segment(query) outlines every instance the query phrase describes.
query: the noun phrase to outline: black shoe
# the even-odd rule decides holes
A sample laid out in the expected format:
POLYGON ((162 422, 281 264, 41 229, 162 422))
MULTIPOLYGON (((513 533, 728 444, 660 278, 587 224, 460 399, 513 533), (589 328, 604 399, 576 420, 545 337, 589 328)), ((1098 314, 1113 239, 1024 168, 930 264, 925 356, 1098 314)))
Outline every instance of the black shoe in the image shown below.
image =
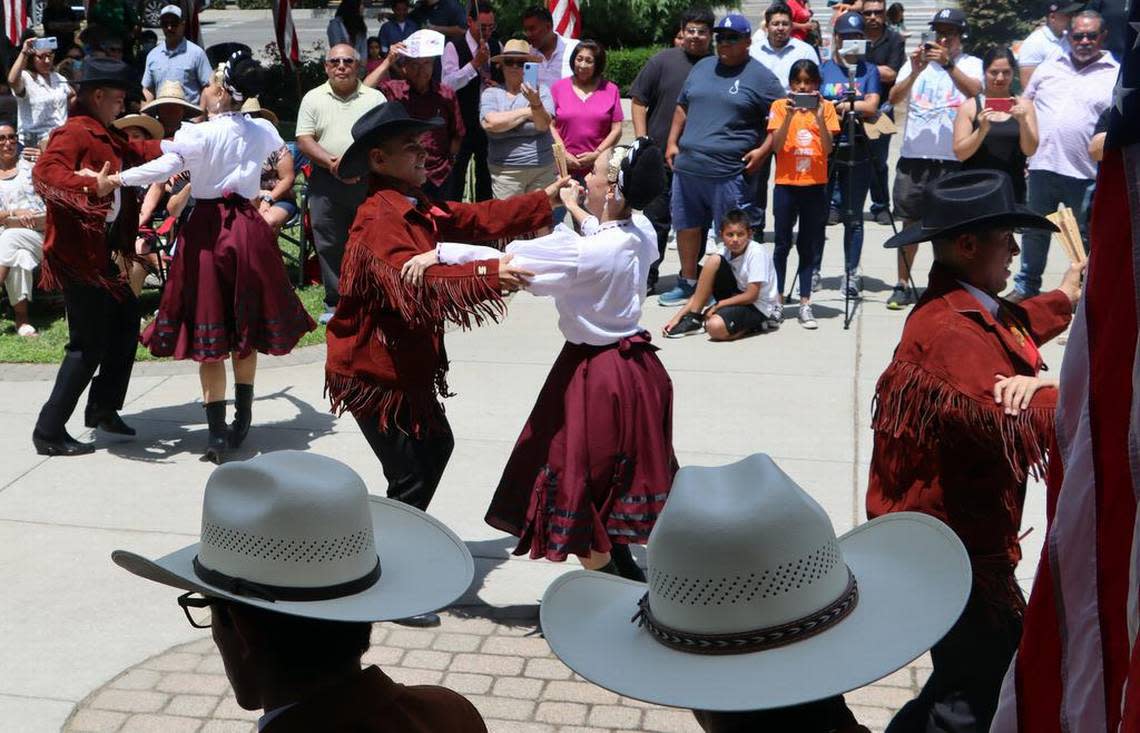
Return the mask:
POLYGON ((56 439, 49 439, 34 431, 32 438, 34 447, 39 455, 54 456, 72 456, 89 454, 95 452, 95 446, 90 443, 84 443, 76 440, 64 431, 62 438, 56 439))
POLYGON ((251 409, 253 397, 253 384, 235 384, 235 417, 230 426, 228 438, 230 448, 235 449, 239 448, 249 432, 251 421, 251 409))
POLYGON ((225 459, 225 454, 228 444, 227 427, 225 421, 226 402, 224 400, 204 404, 207 415, 209 434, 208 441, 204 457, 208 461, 221 465, 225 459))
POLYGON ((644 572, 633 557, 630 548, 628 544, 615 544, 611 548, 611 561, 616 567, 619 575, 624 578, 638 582, 646 582, 646 576, 644 572))
POLYGON ((834 225, 839 223, 840 219, 840 212, 838 208, 831 207, 829 210, 827 221, 827 225, 834 225))
POLYGON ((136 436, 136 431, 124 422, 115 409, 102 409, 89 405, 85 410, 85 426, 89 428, 96 428, 110 433, 128 436, 136 436))
POLYGON ((681 338, 686 336, 704 333, 705 329, 703 317, 699 314, 689 311, 682 315, 681 319, 666 333, 666 337, 671 338, 681 338))
POLYGON ((404 626, 418 628, 424 628, 437 627, 441 625, 441 620, 439 615, 435 613, 425 613, 401 619, 394 620, 393 623, 404 626))
POLYGON ((892 219, 889 212, 885 209, 874 214, 874 219, 877 224, 886 226, 890 226, 892 223, 892 219))

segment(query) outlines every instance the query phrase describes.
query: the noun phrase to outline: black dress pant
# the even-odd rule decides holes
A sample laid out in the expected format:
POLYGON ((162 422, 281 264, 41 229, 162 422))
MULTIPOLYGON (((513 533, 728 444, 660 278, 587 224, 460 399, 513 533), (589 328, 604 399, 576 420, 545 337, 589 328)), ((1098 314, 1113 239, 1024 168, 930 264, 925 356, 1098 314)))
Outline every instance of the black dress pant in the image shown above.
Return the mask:
POLYGON ((672 223, 671 208, 672 170, 666 166, 666 180, 664 190, 650 202, 643 210, 643 214, 648 218, 656 233, 659 257, 650 267, 647 280, 651 291, 659 278, 659 267, 664 258, 672 223))
POLYGON ((371 448, 381 463, 388 483, 387 497, 426 511, 439 484, 454 447, 454 436, 441 410, 437 418, 439 426, 419 439, 396 428, 381 432, 377 415, 354 416, 371 448))
POLYGON ((367 198, 367 184, 347 184, 334 177, 326 170, 314 167, 313 172, 309 179, 308 203, 315 249, 320 267, 321 278, 325 293, 324 302, 327 309, 335 308, 339 298, 339 278, 346 241, 358 209, 367 198))
POLYGON ((37 420, 36 431, 41 437, 54 440, 62 438, 66 423, 74 411, 80 396, 90 383, 88 405, 96 408, 120 410, 123 406, 134 362, 140 327, 139 301, 125 286, 117 295, 94 285, 71 284, 64 287, 64 299, 69 332, 69 341, 52 391, 37 420))
POLYGON ((478 126, 473 128, 469 126, 459 149, 450 175, 444 187, 447 194, 446 200, 462 202, 466 188, 468 164, 475 164, 475 201, 485 201, 493 198, 490 172, 487 160, 487 134, 478 126))
POLYGON ((900 709, 886 729, 886 733, 984 733, 989 731, 995 713, 1002 682, 1021 638, 1022 620, 1011 612, 1005 612, 1002 618, 994 618, 997 612, 984 609, 980 603, 971 602, 953 627, 931 650, 933 672, 918 696, 900 709))

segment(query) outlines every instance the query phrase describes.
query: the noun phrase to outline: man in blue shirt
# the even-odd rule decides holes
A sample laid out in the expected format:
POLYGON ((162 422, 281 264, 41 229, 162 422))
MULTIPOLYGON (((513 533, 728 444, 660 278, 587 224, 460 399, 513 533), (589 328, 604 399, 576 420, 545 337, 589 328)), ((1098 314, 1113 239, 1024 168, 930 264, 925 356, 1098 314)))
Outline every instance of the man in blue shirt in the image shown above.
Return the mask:
MULTIPOLYGON (((847 42, 864 39, 864 19, 858 11, 849 11, 838 18, 834 30, 833 57, 820 66, 822 81, 820 92, 823 97, 836 103, 836 111, 841 119, 841 133, 836 139, 835 152, 831 159, 832 172, 828 179, 832 192, 837 195, 840 218, 844 225, 845 272, 842 288, 850 298, 858 298, 861 294, 861 277, 859 270, 863 240, 863 209, 870 186, 871 166, 868 141, 863 130, 863 119, 877 116, 880 97, 880 80, 877 66, 861 57, 845 57, 840 53, 847 42), (849 111, 854 113, 854 140, 848 133, 852 120, 848 115, 849 111), (854 90, 854 101, 849 101, 848 90, 854 90)), ((823 251, 822 245, 815 256, 813 280, 819 277, 823 251)))
POLYGON ((391 5, 393 16, 381 25, 379 33, 379 38, 382 56, 387 56, 392 45, 403 41, 419 29, 417 23, 409 18, 409 0, 393 0, 391 5))
POLYGON ((208 85, 212 71, 206 54, 202 48, 185 38, 185 25, 179 5, 170 4, 163 7, 160 12, 160 22, 166 42, 155 47, 147 55, 142 82, 144 96, 147 102, 155 99, 155 90, 166 80, 178 81, 182 86, 189 102, 196 104, 202 89, 208 85))
POLYGON ((693 67, 678 99, 666 149, 666 160, 674 172, 671 203, 681 265, 677 286, 658 298, 662 306, 677 306, 687 302, 694 292, 703 237, 711 223, 719 229, 719 218, 731 208, 750 208, 751 191, 743 175, 757 172, 772 150, 766 124, 770 103, 784 95, 783 87, 773 74, 749 55, 752 29, 746 17, 730 14, 719 21, 713 30, 716 41, 716 57, 704 58, 693 67))
POLYGON ((410 15, 411 19, 422 29, 434 30, 443 34, 451 39, 461 40, 467 31, 467 14, 462 6, 455 0, 418 0, 410 15))

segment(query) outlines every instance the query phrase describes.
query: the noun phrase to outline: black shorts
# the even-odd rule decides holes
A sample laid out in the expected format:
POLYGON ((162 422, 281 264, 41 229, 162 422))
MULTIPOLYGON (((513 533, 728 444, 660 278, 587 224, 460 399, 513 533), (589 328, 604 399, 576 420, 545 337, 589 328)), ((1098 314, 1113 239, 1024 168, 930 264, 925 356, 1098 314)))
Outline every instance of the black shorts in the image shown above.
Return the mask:
POLYGON ((892 194, 895 208, 894 217, 910 221, 919 221, 922 217, 923 195, 926 187, 936 180, 961 168, 961 163, 957 161, 920 159, 914 158, 899 158, 892 194))
MULTIPOLYGON (((715 315, 720 316, 724 322, 728 333, 733 336, 743 333, 748 334, 765 330, 769 319, 765 316, 752 304, 744 305, 731 305, 718 309, 715 315)), ((730 266, 717 256, 718 267, 713 288, 713 297, 719 301, 737 295, 742 292, 737 285, 730 266)))

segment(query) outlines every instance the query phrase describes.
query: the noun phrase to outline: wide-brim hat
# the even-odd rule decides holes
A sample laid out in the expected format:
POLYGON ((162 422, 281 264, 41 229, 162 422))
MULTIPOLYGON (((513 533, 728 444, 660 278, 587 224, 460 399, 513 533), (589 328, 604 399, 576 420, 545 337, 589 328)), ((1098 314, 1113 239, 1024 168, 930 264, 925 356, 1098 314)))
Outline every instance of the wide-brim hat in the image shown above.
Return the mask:
POLYGON ((352 143, 342 156, 338 170, 340 176, 350 178, 365 175, 368 171, 368 152, 383 141, 393 136, 410 131, 424 132, 444 126, 444 121, 438 117, 423 119, 412 117, 400 102, 390 101, 373 108, 364 114, 352 127, 352 143))
POLYGON ((962 543, 948 526, 927 514, 895 513, 870 521, 836 539, 825 512, 763 455, 720 468, 682 468, 649 541, 649 585, 597 572, 577 571, 561 576, 548 588, 540 605, 541 627, 554 653, 576 673, 601 687, 641 701, 684 708, 723 711, 759 710, 796 705, 847 692, 888 675, 925 652, 953 626, 965 606, 971 587, 971 565, 962 543), (654 623, 643 623, 646 607, 654 613, 654 623))
POLYGON ((124 62, 116 59, 100 57, 89 57, 83 61, 79 78, 70 82, 80 87, 98 88, 103 87, 122 89, 128 91, 136 91, 141 87, 136 74, 132 68, 124 62))
POLYGON ((949 236, 963 232, 1007 227, 1017 229, 1037 229, 1055 232, 1060 230, 1052 222, 1016 201, 1010 177, 1004 172, 993 170, 973 170, 951 173, 927 185, 923 193, 922 204, 923 217, 921 221, 897 233, 884 243, 885 248, 896 248, 949 236))
POLYGON ((245 100, 240 109, 241 113, 263 118, 269 121, 276 127, 279 123, 279 118, 275 113, 268 109, 261 106, 257 97, 252 97, 245 100))
POLYGON ((505 60, 520 59, 524 61, 539 62, 543 60, 541 56, 531 51, 529 43, 527 41, 519 39, 508 40, 503 46, 501 53, 491 57, 490 62, 498 64, 505 60))
POLYGON ((120 549, 112 553, 112 561, 136 575, 165 585, 289 615, 344 622, 375 622, 409 617, 447 607, 468 589, 474 574, 473 560, 464 543, 439 520, 398 501, 368 495, 363 480, 348 466, 331 458, 299 451, 277 451, 242 462, 232 462, 216 468, 208 481, 204 497, 201 541, 154 560, 120 549))
POLYGON ((143 129, 149 136, 152 140, 161 140, 164 136, 164 129, 162 124, 156 118, 142 114, 128 114, 113 121, 112 124, 116 129, 123 130, 130 127, 138 127, 143 129))
POLYGON ((156 91, 155 99, 142 105, 140 111, 146 112, 163 105, 172 105, 181 107, 187 116, 197 116, 202 114, 200 107, 188 101, 182 84, 176 80, 169 80, 160 84, 156 91))

